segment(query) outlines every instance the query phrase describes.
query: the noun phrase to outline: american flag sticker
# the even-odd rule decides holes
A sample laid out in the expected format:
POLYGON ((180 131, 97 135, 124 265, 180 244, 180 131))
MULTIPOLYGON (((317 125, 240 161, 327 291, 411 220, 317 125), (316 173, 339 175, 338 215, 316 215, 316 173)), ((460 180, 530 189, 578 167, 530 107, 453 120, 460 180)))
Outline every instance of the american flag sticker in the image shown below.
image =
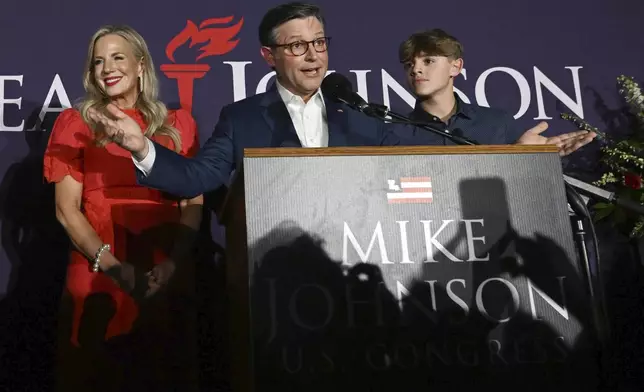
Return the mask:
POLYGON ((432 194, 432 185, 430 177, 401 177, 399 186, 395 180, 387 180, 388 184, 388 188, 387 197, 388 203, 431 203, 433 199, 432 194))

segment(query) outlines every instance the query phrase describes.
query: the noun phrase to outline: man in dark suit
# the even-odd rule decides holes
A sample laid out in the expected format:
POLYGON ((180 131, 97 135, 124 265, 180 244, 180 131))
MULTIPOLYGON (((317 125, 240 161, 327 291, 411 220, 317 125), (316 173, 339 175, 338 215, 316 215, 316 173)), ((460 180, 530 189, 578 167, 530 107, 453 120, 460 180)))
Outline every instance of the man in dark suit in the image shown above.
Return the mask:
POLYGON ((114 122, 96 111, 91 114, 96 121, 102 123, 115 142, 132 153, 140 184, 183 197, 188 197, 208 192, 228 183, 231 172, 242 159, 244 148, 263 147, 313 147, 391 145, 398 144, 398 140, 383 121, 368 117, 322 95, 320 87, 328 68, 328 50, 330 39, 325 33, 325 23, 320 9, 314 5, 299 3, 288 3, 273 8, 266 13, 259 27, 261 54, 269 66, 276 71, 276 84, 265 93, 256 95, 224 107, 213 134, 194 158, 185 158, 145 138, 136 123, 115 107, 108 107, 109 112, 117 118, 114 122))

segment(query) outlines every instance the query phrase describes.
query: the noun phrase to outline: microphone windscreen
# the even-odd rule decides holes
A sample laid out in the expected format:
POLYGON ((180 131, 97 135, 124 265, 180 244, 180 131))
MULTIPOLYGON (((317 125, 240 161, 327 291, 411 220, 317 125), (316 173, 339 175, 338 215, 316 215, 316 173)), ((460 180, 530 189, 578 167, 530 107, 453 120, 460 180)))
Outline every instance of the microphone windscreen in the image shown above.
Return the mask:
POLYGON ((334 72, 326 76, 322 82, 321 86, 322 94, 330 96, 334 98, 342 96, 348 92, 353 91, 353 87, 351 83, 344 75, 334 72))

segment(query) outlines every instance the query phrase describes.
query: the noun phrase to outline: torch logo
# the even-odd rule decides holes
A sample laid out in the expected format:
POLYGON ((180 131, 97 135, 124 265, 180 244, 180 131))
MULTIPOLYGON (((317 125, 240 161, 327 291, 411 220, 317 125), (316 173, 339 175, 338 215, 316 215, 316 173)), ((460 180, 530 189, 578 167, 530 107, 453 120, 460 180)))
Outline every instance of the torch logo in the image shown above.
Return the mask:
POLYGON ((181 107, 191 112, 192 108, 194 80, 204 77, 210 69, 209 64, 185 63, 177 64, 174 57, 175 51, 190 40, 189 48, 199 44, 204 44, 199 49, 200 54, 195 58, 195 62, 209 56, 223 55, 233 50, 239 44, 239 39, 234 39, 241 29, 243 22, 243 18, 233 25, 227 25, 233 21, 233 15, 228 17, 207 19, 198 26, 188 19, 186 27, 171 40, 166 47, 166 55, 173 64, 164 64, 160 66, 161 71, 169 78, 177 80, 179 99, 181 107))

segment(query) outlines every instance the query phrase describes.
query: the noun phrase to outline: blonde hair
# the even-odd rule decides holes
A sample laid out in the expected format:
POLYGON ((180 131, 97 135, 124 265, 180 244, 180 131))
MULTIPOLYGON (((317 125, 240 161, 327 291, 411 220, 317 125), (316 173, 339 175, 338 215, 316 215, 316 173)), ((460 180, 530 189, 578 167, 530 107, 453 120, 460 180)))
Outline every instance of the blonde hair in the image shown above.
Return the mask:
POLYGON ((83 119, 94 132, 97 144, 101 146, 107 145, 108 141, 100 130, 97 130, 97 124, 88 117, 88 109, 93 108, 103 111, 110 100, 104 91, 97 83, 94 73, 94 50, 96 43, 100 38, 110 34, 118 35, 124 39, 130 44, 135 58, 142 63, 143 72, 139 80, 139 94, 135 103, 135 108, 141 112, 146 123, 145 135, 150 138, 154 135, 168 136, 173 142, 176 152, 181 151, 181 139, 178 130, 167 122, 167 108, 158 98, 159 88, 158 81, 152 59, 146 43, 142 36, 132 28, 128 26, 119 26, 107 25, 101 27, 91 38, 88 50, 83 77, 83 85, 86 92, 85 96, 79 103, 77 107, 83 119))

